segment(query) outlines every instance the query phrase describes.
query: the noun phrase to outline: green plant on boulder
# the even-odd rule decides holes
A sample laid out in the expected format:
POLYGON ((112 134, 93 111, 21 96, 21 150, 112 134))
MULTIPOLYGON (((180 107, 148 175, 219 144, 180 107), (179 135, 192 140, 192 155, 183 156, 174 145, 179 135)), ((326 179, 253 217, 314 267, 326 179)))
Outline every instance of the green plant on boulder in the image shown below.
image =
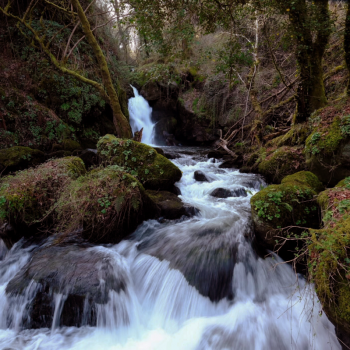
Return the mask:
POLYGON ((56 212, 59 224, 58 229, 67 233, 76 232, 81 229, 83 237, 93 242, 117 243, 127 235, 131 233, 143 220, 155 217, 157 210, 155 205, 146 193, 141 183, 118 166, 114 165, 101 169, 96 169, 86 175, 78 179, 65 188, 57 204, 56 212))
POLYGON ((262 159, 258 167, 259 172, 266 178, 269 182, 280 183, 283 178, 288 175, 292 174, 296 171, 300 171, 305 169, 304 157, 302 151, 302 147, 292 147, 284 146, 277 149, 268 155, 267 155, 265 159, 262 159))
POLYGON ((35 166, 45 161, 45 157, 44 153, 36 149, 32 149, 28 147, 15 146, 10 148, 0 150, 0 171, 3 175, 8 173, 11 171, 21 170, 30 166, 35 166))
POLYGON ((302 171, 290 176, 285 177, 280 185, 272 185, 265 188, 256 194, 251 199, 251 204, 252 216, 256 234, 260 242, 271 250, 277 243, 281 243, 282 238, 276 238, 276 236, 290 238, 296 232, 299 234, 303 227, 310 227, 317 228, 319 224, 318 215, 318 206, 316 202, 315 197, 322 188, 322 185, 315 175, 309 172, 302 171), (294 227, 290 230, 283 230, 288 227, 294 227))
POLYGON ((3 178, 0 184, 0 223, 8 223, 19 231, 21 229, 24 234, 29 234, 38 228, 47 229, 52 226, 53 220, 53 210, 61 192, 69 183, 85 173, 85 167, 83 161, 77 157, 67 157, 49 161, 37 167, 18 172, 14 175, 3 178))
POLYGON ((123 167, 125 171, 138 179, 146 189, 161 190, 166 190, 171 189, 175 182, 179 181, 182 175, 181 170, 166 158, 158 153, 150 146, 131 140, 118 139, 113 135, 106 135, 100 139, 97 145, 98 153, 103 160, 110 164, 114 164, 123 167))

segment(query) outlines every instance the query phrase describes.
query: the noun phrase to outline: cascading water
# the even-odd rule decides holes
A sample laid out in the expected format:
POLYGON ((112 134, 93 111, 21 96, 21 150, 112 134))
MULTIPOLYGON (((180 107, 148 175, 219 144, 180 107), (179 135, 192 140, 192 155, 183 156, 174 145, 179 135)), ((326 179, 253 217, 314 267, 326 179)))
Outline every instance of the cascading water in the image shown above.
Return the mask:
MULTIPOLYGON (((60 327, 60 313, 68 292, 63 288, 61 294, 55 295, 53 325, 40 329, 23 329, 23 322, 32 299, 31 292, 35 286, 31 285, 18 297, 8 296, 5 292, 10 280, 28 262, 35 247, 17 243, 0 262, 0 349, 53 350, 79 349, 84 350, 180 350, 310 350, 340 349, 333 326, 320 310, 319 302, 312 286, 307 284, 302 276, 298 276, 276 256, 264 259, 258 257, 251 245, 250 197, 264 184, 259 177, 251 174, 240 174, 237 170, 219 168, 220 163, 209 160, 200 155, 200 149, 187 149, 173 162, 183 171, 183 177, 177 185, 181 191, 182 200, 199 209, 201 213, 190 219, 160 222, 153 220, 143 223, 130 238, 116 245, 90 247, 84 252, 82 266, 95 256, 103 256, 103 263, 96 265, 99 272, 99 289, 103 290, 111 283, 105 272, 108 266, 111 274, 117 277, 122 287, 119 291, 109 291, 108 302, 97 306, 97 318, 96 327, 60 327), (232 190, 247 190, 247 197, 214 198, 210 194, 216 187, 232 190), (195 170, 202 170, 210 182, 196 182, 193 176, 195 170)), ((72 251, 77 254, 79 246, 72 251)))
POLYGON ((146 144, 152 145, 154 142, 154 124, 151 120, 152 109, 149 105, 147 101, 141 96, 135 87, 131 86, 133 90, 135 97, 129 99, 128 103, 128 107, 130 116, 130 123, 133 133, 142 129, 143 128, 142 142, 146 144))

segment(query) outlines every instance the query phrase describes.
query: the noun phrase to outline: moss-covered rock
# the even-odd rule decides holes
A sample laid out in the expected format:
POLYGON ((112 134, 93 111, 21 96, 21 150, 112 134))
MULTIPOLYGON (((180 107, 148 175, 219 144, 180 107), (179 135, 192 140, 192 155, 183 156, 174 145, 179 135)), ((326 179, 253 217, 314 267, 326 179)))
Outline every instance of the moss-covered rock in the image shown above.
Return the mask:
POLYGON ((318 202, 321 207, 324 227, 319 230, 311 230, 310 234, 309 251, 309 273, 310 277, 315 284, 317 294, 328 317, 336 326, 339 332, 350 333, 350 309, 349 305, 350 291, 350 254, 348 249, 350 242, 350 178, 346 178, 339 182, 336 187, 321 192, 318 197, 318 202))
POLYGON ((280 183, 282 179, 286 176, 305 169, 305 165, 303 153, 301 147, 292 147, 284 146, 277 149, 268 155, 259 163, 258 169, 261 174, 270 182, 276 183, 280 183))
POLYGON ((348 110, 349 100, 342 100, 336 105, 332 105, 320 111, 311 118, 310 123, 312 123, 313 131, 306 140, 305 149, 307 168, 318 176, 323 183, 333 186, 342 179, 350 175, 350 116, 345 114, 344 110, 348 110))
POLYGON ((251 204, 252 216, 256 235, 259 241, 267 248, 272 249, 277 243, 281 243, 282 240, 276 236, 287 238, 295 233, 299 233, 303 230, 302 227, 310 227, 315 228, 319 227, 318 208, 315 198, 319 190, 322 188, 316 176, 308 172, 301 172, 294 175, 285 177, 280 185, 272 185, 267 187, 259 192, 251 198, 251 204), (288 227, 294 227, 288 230, 284 229, 288 227), (296 228, 301 226, 301 229, 296 228))
POLYGON ((0 223, 8 223, 15 228, 19 236, 14 238, 14 241, 24 234, 30 234, 35 231, 38 227, 47 228, 52 226, 54 213, 55 204, 61 193, 68 184, 85 173, 85 167, 83 161, 77 157, 67 157, 47 162, 37 167, 19 172, 14 175, 3 178, 0 184, 0 223))
POLYGON ((96 169, 86 175, 81 177, 67 186, 62 193, 58 201, 56 211, 59 224, 58 229, 67 233, 76 232, 81 230, 83 237, 93 242, 116 243, 135 230, 138 225, 145 219, 153 218, 157 216, 157 209, 155 205, 146 193, 142 185, 137 179, 126 172, 118 166, 114 165, 101 169, 96 169))
POLYGON ((340 201, 338 204, 329 208, 333 214, 333 218, 325 222, 325 227, 320 230, 311 230, 311 243, 308 247, 309 251, 309 260, 308 264, 310 277, 315 284, 317 294, 328 317, 336 326, 339 332, 350 333, 350 267, 349 269, 350 255, 348 249, 350 242, 350 220, 349 211, 350 207, 348 204, 347 209, 342 208, 339 213, 339 205, 342 206, 340 201))
POLYGON ((161 190, 170 190, 175 183, 181 179, 182 174, 179 168, 177 167, 165 157, 159 154, 150 146, 131 140, 125 140, 116 138, 114 135, 106 135, 100 139, 97 146, 99 156, 108 163, 117 165, 123 167, 125 171, 136 177, 143 185, 146 189, 161 190))
POLYGON ((31 166, 35 166, 45 161, 45 154, 37 149, 32 149, 28 147, 15 146, 10 148, 0 150, 0 172, 4 175, 12 171, 22 170, 26 168, 31 166))
POLYGON ((312 189, 317 193, 321 192, 324 188, 323 184, 320 181, 316 175, 311 172, 307 171, 301 171, 294 174, 290 175, 289 175, 282 179, 281 184, 288 183, 293 183, 300 184, 308 186, 312 189))

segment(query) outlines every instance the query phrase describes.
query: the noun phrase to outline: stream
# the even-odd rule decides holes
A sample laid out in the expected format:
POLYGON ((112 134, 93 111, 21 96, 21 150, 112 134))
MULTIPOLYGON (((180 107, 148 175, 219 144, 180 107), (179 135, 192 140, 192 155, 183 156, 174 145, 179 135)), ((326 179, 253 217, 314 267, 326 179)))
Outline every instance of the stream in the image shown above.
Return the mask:
MULTIPOLYGON (((76 349, 135 350, 276 350, 341 349, 336 337, 334 327, 323 313, 312 285, 306 284, 302 275, 296 275, 290 266, 272 254, 265 259, 258 256, 252 245, 253 233, 250 215, 250 199, 265 183, 259 176, 252 174, 241 174, 237 169, 219 169, 220 162, 206 157, 208 150, 192 147, 164 147, 165 151, 178 157, 172 161, 184 172, 181 181, 176 184, 181 192, 180 199, 199 210, 195 216, 172 221, 164 220, 149 220, 140 225, 130 237, 116 245, 94 246, 85 249, 84 260, 99 255, 109 264, 111 273, 121 281, 122 288, 117 291, 109 291, 107 303, 96 305, 96 326, 68 327, 60 327, 60 318, 65 301, 72 286, 62 285, 62 293, 54 295, 55 304, 51 328, 26 328, 29 307, 34 299, 35 281, 30 282, 21 295, 14 297, 5 293, 10 280, 29 262, 38 247, 38 243, 18 241, 9 252, 0 240, 0 349, 61 350, 76 349), (209 194, 218 187, 245 194, 239 197, 215 198, 209 194), (209 182, 199 182, 194 179, 195 170, 202 170, 209 182)), ((101 272, 99 284, 101 291, 109 282, 101 272)), ((145 130, 151 141, 153 134, 145 130)))

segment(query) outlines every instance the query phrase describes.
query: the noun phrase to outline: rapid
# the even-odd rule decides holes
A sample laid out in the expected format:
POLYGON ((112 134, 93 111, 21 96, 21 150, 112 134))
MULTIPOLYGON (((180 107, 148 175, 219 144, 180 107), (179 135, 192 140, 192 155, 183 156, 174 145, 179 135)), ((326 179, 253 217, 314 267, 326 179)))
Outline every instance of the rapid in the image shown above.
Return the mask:
MULTIPOLYGON (((237 169, 219 169, 220 161, 206 158, 207 150, 201 148, 167 147, 166 151, 178 157, 172 161, 184 172, 182 178, 176 185, 181 191, 180 199, 199 210, 195 216, 172 221, 164 220, 149 220, 140 225, 130 237, 116 245, 109 245, 89 247, 86 251, 85 259, 100 253, 108 263, 111 271, 123 285, 119 292, 109 291, 108 302, 97 306, 97 326, 67 327, 60 326, 60 315, 71 286, 62 285, 62 293, 56 295, 51 328, 27 329, 26 324, 36 285, 34 279, 20 295, 15 297, 5 293, 10 280, 30 261, 38 243, 21 240, 8 251, 0 240, 0 349, 47 350, 97 350, 266 350, 276 350, 341 349, 336 337, 334 327, 323 313, 312 285, 307 284, 303 276, 297 274, 278 257, 271 253, 269 257, 260 257, 253 247, 253 232, 250 214, 250 197, 266 184, 259 176, 252 174, 241 174, 237 169), (244 189, 245 196, 222 199, 209 195, 216 188, 235 190, 244 189), (209 182, 199 182, 194 179, 195 170, 202 170, 209 182)), ((103 289, 109 281, 103 277, 102 266, 99 288, 103 289)))

